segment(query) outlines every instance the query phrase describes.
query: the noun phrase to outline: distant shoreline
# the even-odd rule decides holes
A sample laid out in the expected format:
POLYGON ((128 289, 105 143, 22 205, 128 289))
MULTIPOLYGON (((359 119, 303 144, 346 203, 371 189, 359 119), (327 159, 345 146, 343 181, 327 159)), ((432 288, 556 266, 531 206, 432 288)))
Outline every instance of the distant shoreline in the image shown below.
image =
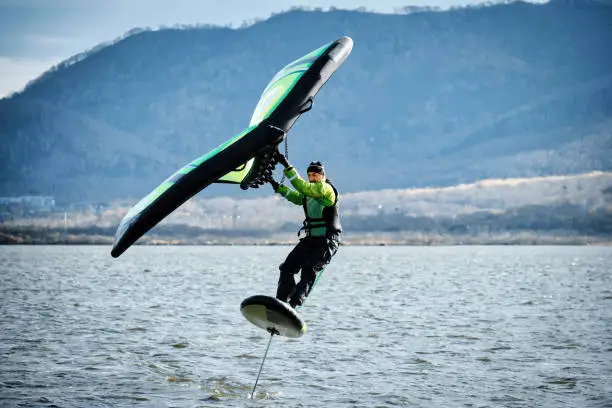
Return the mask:
MULTIPOLYGON (((539 234, 534 231, 515 234, 486 235, 476 236, 437 235, 391 233, 345 234, 342 245, 347 246, 457 246, 498 245, 502 246, 521 245, 557 245, 561 246, 574 245, 585 245, 612 246, 612 236, 585 236, 551 235, 539 234)), ((144 236, 134 245, 151 246, 191 246, 195 245, 208 246, 294 246, 298 241, 298 237, 283 235, 264 237, 200 237, 176 238, 153 236, 144 236)), ((105 245, 112 246, 114 237, 99 235, 69 235, 63 236, 59 234, 41 235, 35 237, 10 234, 0 232, 0 245, 105 245)))

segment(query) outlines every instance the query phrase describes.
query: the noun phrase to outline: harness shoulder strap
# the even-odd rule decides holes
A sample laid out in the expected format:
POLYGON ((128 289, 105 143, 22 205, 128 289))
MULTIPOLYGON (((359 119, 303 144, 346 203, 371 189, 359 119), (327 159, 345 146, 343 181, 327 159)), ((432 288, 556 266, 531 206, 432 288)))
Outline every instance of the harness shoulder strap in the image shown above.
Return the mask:
POLYGON ((336 188, 332 182, 331 181, 331 180, 326 179, 325 182, 331 186, 333 190, 335 195, 334 206, 337 205, 338 201, 338 192, 336 188))

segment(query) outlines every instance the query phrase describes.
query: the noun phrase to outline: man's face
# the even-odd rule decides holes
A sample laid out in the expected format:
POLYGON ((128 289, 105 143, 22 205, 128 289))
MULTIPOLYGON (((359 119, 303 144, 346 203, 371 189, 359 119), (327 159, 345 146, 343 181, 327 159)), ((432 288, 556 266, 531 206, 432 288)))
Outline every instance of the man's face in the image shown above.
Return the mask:
POLYGON ((307 173, 309 182, 321 182, 323 178, 323 175, 319 173, 313 172, 309 172, 307 173))

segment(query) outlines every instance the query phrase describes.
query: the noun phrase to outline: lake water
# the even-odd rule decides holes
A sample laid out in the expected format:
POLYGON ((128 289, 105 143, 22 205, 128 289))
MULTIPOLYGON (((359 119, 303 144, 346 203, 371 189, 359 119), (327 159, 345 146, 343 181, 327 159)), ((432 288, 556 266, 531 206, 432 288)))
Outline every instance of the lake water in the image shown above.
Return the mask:
POLYGON ((298 339, 274 337, 257 387, 256 400, 249 399, 269 335, 244 319, 239 310, 241 300, 255 294, 275 294, 279 266, 291 247, 281 246, 173 247, 133 247, 116 260, 109 256, 110 247, 95 246, 0 246, 0 406, 60 407, 612 407, 612 247, 342 247, 300 312, 309 327, 306 335, 298 339))

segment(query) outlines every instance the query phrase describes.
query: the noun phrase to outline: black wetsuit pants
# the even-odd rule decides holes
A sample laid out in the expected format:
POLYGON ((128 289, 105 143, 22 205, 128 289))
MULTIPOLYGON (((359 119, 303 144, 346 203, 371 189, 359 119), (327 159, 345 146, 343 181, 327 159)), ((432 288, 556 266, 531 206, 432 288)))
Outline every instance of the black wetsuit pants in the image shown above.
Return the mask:
POLYGON ((276 298, 284 301, 288 301, 292 307, 300 306, 311 291, 317 277, 329 263, 337 251, 340 244, 340 232, 326 237, 306 237, 301 240, 288 255, 284 263, 280 264, 280 276, 278 285, 276 298), (301 270, 300 281, 296 284, 294 276, 301 270))

